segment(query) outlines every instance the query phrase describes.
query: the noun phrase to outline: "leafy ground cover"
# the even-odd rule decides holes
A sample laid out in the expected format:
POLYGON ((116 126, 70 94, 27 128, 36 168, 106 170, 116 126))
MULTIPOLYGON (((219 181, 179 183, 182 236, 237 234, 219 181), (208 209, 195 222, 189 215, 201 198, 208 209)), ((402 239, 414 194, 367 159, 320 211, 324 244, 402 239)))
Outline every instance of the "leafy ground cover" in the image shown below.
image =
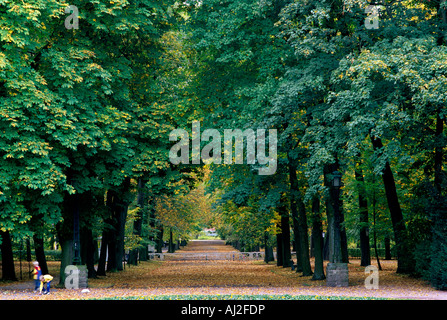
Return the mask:
MULTIPOLYGON (((0 283, 0 299, 63 299, 140 299, 144 300, 161 299, 171 300, 178 299, 285 299, 289 300, 296 299, 376 299, 381 298, 404 299, 447 299, 447 292, 438 291, 429 286, 424 280, 396 274, 396 260, 381 261, 383 270, 379 272, 379 290, 369 290, 364 287, 366 275, 358 259, 351 259, 349 266, 350 287, 340 288, 327 287, 324 280, 314 281, 309 277, 304 277, 288 268, 279 267, 274 263, 267 264, 262 261, 252 261, 174 260, 141 262, 138 266, 127 267, 123 272, 110 273, 105 277, 89 280, 89 293, 83 293, 79 290, 68 290, 56 286, 48 296, 39 296, 32 292, 32 280, 26 280, 14 283, 0 283)), ((179 252, 229 252, 235 249, 222 243, 192 242, 179 252)), ((50 271, 57 275, 58 262, 49 262, 50 271)))
POLYGON ((362 297, 336 296, 301 295, 291 295, 287 294, 279 295, 267 295, 263 294, 251 295, 230 294, 218 295, 202 295, 179 295, 141 296, 113 297, 101 298, 101 300, 385 300, 388 298, 362 297))

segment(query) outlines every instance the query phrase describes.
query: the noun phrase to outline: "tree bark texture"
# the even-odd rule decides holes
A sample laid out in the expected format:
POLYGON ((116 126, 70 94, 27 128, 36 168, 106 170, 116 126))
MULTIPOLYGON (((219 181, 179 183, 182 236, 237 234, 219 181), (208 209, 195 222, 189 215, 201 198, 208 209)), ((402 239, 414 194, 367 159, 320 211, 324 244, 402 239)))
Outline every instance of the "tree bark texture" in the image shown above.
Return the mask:
MULTIPOLYGON (((387 161, 384 169, 382 173, 382 177, 385 189, 386 196, 391 217, 396 246, 397 258, 398 262, 397 273, 410 273, 414 271, 414 265, 412 255, 408 247, 409 243, 408 242, 406 229, 401 208, 399 201, 394 178, 389 162, 387 161)), ((381 139, 373 137, 371 137, 372 143, 374 150, 380 152, 383 147, 381 139)))

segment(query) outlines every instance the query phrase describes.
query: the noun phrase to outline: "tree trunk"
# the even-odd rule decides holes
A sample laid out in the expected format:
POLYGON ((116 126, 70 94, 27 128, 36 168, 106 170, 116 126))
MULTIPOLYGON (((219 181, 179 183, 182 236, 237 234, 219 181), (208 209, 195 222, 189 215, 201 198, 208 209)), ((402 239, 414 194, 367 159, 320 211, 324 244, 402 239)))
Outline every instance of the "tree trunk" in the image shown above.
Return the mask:
MULTIPOLYGON (((142 236, 142 227, 144 219, 144 211, 146 210, 147 202, 147 198, 144 191, 145 183, 141 177, 140 177, 138 181, 138 186, 137 205, 139 209, 137 216, 134 221, 133 230, 133 234, 140 237, 142 236)), ((128 263, 133 265, 137 265, 138 261, 137 262, 140 251, 140 248, 134 248, 129 254, 129 259, 128 263)), ((147 247, 146 249, 143 251, 147 251, 147 247)))
POLYGON ((117 243, 116 239, 117 235, 117 223, 115 214, 115 200, 116 202, 115 192, 111 190, 107 190, 107 207, 109 211, 110 218, 108 220, 110 227, 108 230, 107 240, 108 238, 107 247, 107 272, 113 272, 117 270, 116 251, 117 243))
POLYGON ((294 238, 293 242, 297 260, 296 265, 296 272, 302 272, 303 270, 301 260, 302 258, 300 242, 300 238, 299 221, 297 203, 297 197, 296 193, 298 192, 297 188, 296 170, 293 175, 292 171, 294 170, 291 165, 289 161, 289 166, 290 192, 290 207, 292 215, 293 229, 294 238))
MULTIPOLYGON (((75 215, 79 215, 80 201, 81 200, 77 193, 73 195, 66 193, 64 195, 62 212, 63 220, 56 224, 57 235, 61 246, 61 251, 60 280, 59 284, 65 287, 65 269, 68 265, 72 265, 74 262, 74 236, 75 238, 74 229, 74 221, 75 215)), ((67 181, 73 186, 77 182, 72 178, 73 174, 70 169, 67 172, 67 181)))
POLYGON ((310 245, 310 258, 314 258, 315 257, 314 250, 314 244, 312 235, 312 231, 311 230, 310 245))
POLYGON ((342 227, 343 216, 342 211, 342 205, 340 197, 341 192, 340 188, 336 188, 332 186, 332 181, 328 180, 328 175, 330 176, 335 171, 339 171, 339 165, 337 161, 336 163, 324 166, 324 171, 325 176, 324 185, 329 188, 328 197, 326 202, 326 206, 328 221, 329 261, 332 263, 347 263, 347 248, 346 235, 345 231, 342 227))
POLYGON ((325 278, 324 272, 323 257, 323 247, 322 226, 320 208, 320 200, 318 196, 314 196, 312 203, 312 240, 314 248, 315 263, 314 272, 312 280, 324 280, 325 278))
POLYGON ((308 229, 305 205, 301 196, 298 203, 298 215, 299 221, 298 225, 299 235, 299 244, 300 260, 303 276, 308 276, 312 275, 312 271, 310 263, 309 248, 309 244, 308 229))
POLYGON ((125 224, 127 215, 128 205, 126 197, 130 187, 130 178, 125 178, 122 184, 117 189, 109 189, 107 193, 107 206, 111 212, 113 228, 111 230, 112 233, 109 239, 108 248, 108 256, 107 271, 119 271, 123 270, 125 224))
MULTIPOLYGON (((153 196, 151 194, 149 199, 150 203, 150 206, 148 212, 149 217, 148 222, 151 229, 154 230, 156 229, 155 204, 155 200, 153 196)), ((156 247, 157 243, 157 239, 156 232, 152 232, 152 234, 149 239, 151 241, 155 244, 156 247)))
POLYGON ((169 236, 169 241, 168 252, 170 253, 174 253, 175 249, 174 251, 173 236, 173 231, 171 226, 169 236))
POLYGON ((108 238, 110 239, 107 247, 108 251, 107 252, 108 259, 107 257, 107 271, 109 272, 113 272, 117 271, 117 262, 116 251, 117 243, 115 239, 115 231, 113 234, 113 239, 112 237, 108 238))
POLYGON ((31 272, 30 267, 30 262, 32 261, 31 248, 31 242, 29 237, 27 237, 26 240, 26 260, 28 263, 28 277, 30 280, 32 276, 30 272, 31 272))
POLYGON ((368 210, 366 192, 364 183, 364 179, 362 171, 360 167, 360 159, 356 166, 355 171, 355 175, 357 183, 358 197, 359 208, 360 232, 360 238, 361 260, 361 266, 367 266, 371 264, 370 251, 369 233, 368 210))
POLYGON ((39 262, 39 266, 41 267, 42 275, 48 274, 49 273, 44 250, 44 242, 42 238, 35 234, 34 233, 33 237, 36 260, 39 262))
POLYGON ((96 275, 101 276, 106 276, 106 261, 107 257, 108 237, 108 233, 107 229, 104 229, 102 233, 101 244, 100 253, 97 270, 96 275))
POLYGON ((158 253, 162 253, 163 243, 164 243, 163 240, 164 229, 163 225, 159 225, 158 230, 159 231, 157 236, 156 247, 156 252, 158 253))
POLYGON ((341 222, 340 207, 339 203, 340 194, 340 190, 336 188, 331 188, 332 200, 332 205, 334 209, 333 224, 331 230, 332 237, 333 241, 332 260, 331 262, 336 263, 343 262, 342 257, 342 250, 341 227, 341 222))
POLYGON ((296 175, 297 168, 292 162, 292 160, 289 156, 289 166, 290 192, 290 204, 294 228, 297 257, 297 272, 303 272, 303 276, 308 276, 312 275, 312 271, 310 263, 309 249, 308 230, 305 206, 301 194, 299 190, 297 174, 296 175))
POLYGON ((94 267, 95 248, 92 230, 88 227, 84 227, 83 229, 81 241, 83 242, 82 248, 84 257, 83 260, 83 264, 86 264, 88 273, 88 278, 96 278, 96 271, 94 267))
POLYGON ((435 139, 436 143, 434 161, 434 184, 437 191, 440 196, 442 193, 442 188, 443 174, 442 170, 443 158, 443 149, 446 145, 442 142, 443 132, 444 120, 439 116, 440 110, 437 115, 436 126, 435 139))
MULTIPOLYGON (((150 217, 151 213, 154 209, 153 208, 153 203, 150 197, 148 197, 145 193, 143 211, 141 217, 141 222, 142 220, 141 227, 142 229, 140 234, 143 239, 147 240, 148 236, 143 227, 144 224, 147 224, 150 217)), ((146 245, 143 246, 139 248, 139 261, 148 261, 148 248, 147 243, 145 240, 146 245)))
POLYGON ((128 208, 127 209, 127 205, 123 207, 119 206, 117 213, 118 219, 117 228, 118 228, 117 237, 117 243, 115 248, 116 250, 116 264, 117 262, 116 268, 119 272, 123 270, 123 264, 125 261, 125 251, 124 247, 125 243, 125 226, 128 208))
POLYGON ((63 207, 63 212, 62 212, 64 219, 58 223, 57 222, 56 228, 61 250, 60 280, 59 283, 61 286, 65 286, 65 268, 73 263, 73 201, 73 197, 65 193, 63 207))
POLYGON ((130 188, 130 178, 125 178, 123 183, 120 187, 120 193, 116 195, 118 196, 118 200, 116 204, 117 228, 117 236, 116 257, 116 261, 117 265, 116 267, 118 271, 123 271, 123 264, 125 252, 124 250, 125 240, 125 226, 128 210, 128 205, 126 197, 127 193, 130 188))
MULTIPOLYGON (((341 240, 341 254, 342 262, 345 263, 349 263, 349 258, 348 249, 347 238, 346 229, 344 226, 344 211, 340 210, 340 220, 341 226, 340 225, 341 230, 340 232, 341 240)), ((340 209, 342 209, 343 207, 342 201, 340 199, 340 209)))
POLYGON ((18 281, 15 273, 15 269, 13 257, 12 244, 10 235, 9 231, 0 231, 1 243, 0 247, 2 255, 2 280, 9 280, 18 281))
POLYGON ((163 235, 164 237, 164 228, 161 224, 158 229, 159 233, 158 231, 157 246, 157 253, 162 253, 164 244, 163 235))
POLYGON ((384 241, 385 249, 385 260, 391 260, 392 256, 391 255, 391 248, 390 239, 389 237, 385 237, 384 241))
MULTIPOLYGON (((429 269, 429 278, 432 286, 439 290, 447 290, 447 279, 446 275, 447 265, 447 210, 444 181, 445 177, 442 171, 443 157, 443 148, 445 148, 445 137, 443 133, 445 117, 442 120, 441 115, 446 105, 439 105, 436 117, 435 144, 434 167, 434 186, 436 190, 432 196, 430 208, 430 217, 432 221, 431 259, 429 269)), ((443 25, 447 26, 447 0, 441 0, 439 5, 438 12, 443 25)), ((438 41, 438 45, 447 45, 447 32, 445 28, 440 28, 442 33, 439 37, 438 41)))
POLYGON ((266 230, 264 233, 264 240, 265 254, 264 261, 267 263, 271 262, 269 261, 274 261, 273 248, 270 244, 270 236, 268 232, 266 230))
POLYGON ((280 225, 277 225, 277 229, 281 230, 276 234, 277 246, 277 266, 283 266, 283 246, 282 231, 280 225))
MULTIPOLYGON (((393 174, 388 160, 382 173, 382 177, 385 189, 386 196, 391 217, 394 234, 398 262, 397 273, 412 273, 414 269, 413 257, 408 246, 409 246, 405 224, 398 197, 393 174)), ((371 137, 372 143, 375 151, 379 151, 380 152, 383 147, 382 141, 379 138, 371 137)))
POLYGON ((331 180, 330 182, 327 176, 333 172, 331 165, 324 165, 324 183, 325 187, 327 187, 329 191, 325 200, 326 213, 327 221, 327 231, 324 240, 325 241, 324 246, 324 259, 330 261, 328 262, 333 262, 334 252, 333 253, 334 245, 334 233, 333 235, 334 227, 334 215, 333 196, 333 192, 331 192, 332 186, 331 180))
POLYGON ((64 286, 65 286, 65 281, 66 277, 65 273, 65 269, 67 266, 72 264, 73 256, 73 239, 67 238, 63 238, 59 237, 61 247, 62 251, 61 257, 60 274, 60 278, 59 285, 64 286))
POLYGON ((329 226, 330 224, 328 220, 328 227, 325 234, 323 238, 323 260, 325 261, 329 261, 330 252, 329 248, 330 242, 330 238, 329 240, 330 235, 329 230, 330 232, 329 226))
POLYGON ((290 262, 291 258, 290 239, 290 234, 289 215, 287 211, 287 207, 283 206, 281 208, 280 206, 281 222, 282 245, 283 251, 282 249, 283 259, 283 266, 284 268, 288 267, 292 267, 290 262))
POLYGON ((378 269, 381 270, 382 270, 379 258, 377 247, 377 243, 376 226, 376 196, 375 191, 374 189, 373 196, 373 226, 374 224, 373 241, 374 245, 376 260, 378 265, 378 269))

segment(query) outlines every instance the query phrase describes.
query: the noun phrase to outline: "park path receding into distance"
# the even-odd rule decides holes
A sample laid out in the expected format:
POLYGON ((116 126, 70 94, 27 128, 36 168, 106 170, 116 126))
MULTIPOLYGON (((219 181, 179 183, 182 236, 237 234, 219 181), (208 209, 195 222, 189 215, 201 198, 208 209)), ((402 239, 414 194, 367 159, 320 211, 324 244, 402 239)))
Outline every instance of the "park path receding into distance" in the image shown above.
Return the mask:
MULTIPOLYGON (((159 261, 160 266, 143 273, 137 281, 127 284, 138 290, 138 295, 179 294, 255 294, 278 295, 308 295, 331 296, 365 296, 427 299, 447 299, 447 293, 434 290, 420 279, 415 279, 396 274, 396 261, 381 261, 383 271, 380 271, 380 290, 369 290, 365 288, 364 283, 366 275, 358 260, 351 260, 349 265, 350 279, 350 286, 345 288, 338 288, 326 287, 326 280, 312 281, 310 277, 304 277, 290 269, 276 266, 276 261, 267 264, 262 260, 209 260, 183 259, 159 261)), ((215 254, 240 253, 233 247, 225 244, 224 240, 192 240, 185 247, 175 252, 179 256, 194 253, 211 255, 215 254)))
POLYGON ((248 260, 232 259, 233 255, 237 256, 240 252, 230 245, 225 245, 225 241, 221 240, 191 240, 186 246, 179 250, 173 255, 166 255, 165 260, 162 262, 163 266, 155 269, 147 280, 141 283, 142 286, 151 287, 178 287, 183 288, 187 287, 191 288, 242 287, 248 287, 265 286, 268 279, 274 274, 270 271, 269 265, 264 264, 262 259, 257 261, 248 260))
POLYGON ((225 245, 225 240, 190 240, 187 245, 177 252, 179 253, 186 252, 206 252, 210 253, 221 252, 239 252, 235 248, 229 245, 225 245))
MULTIPOLYGON (((27 290, 22 288, 28 282, 22 282, 15 284, 0 285, 0 299, 73 299, 119 297, 139 297, 165 295, 202 295, 206 294, 219 295, 257 295, 261 294, 274 296, 293 295, 371 297, 382 297, 420 299, 447 299, 447 292, 436 291, 421 279, 416 279, 396 274, 396 261, 381 261, 383 270, 379 274, 380 278, 378 290, 369 290, 364 287, 365 276, 364 267, 360 267, 360 261, 352 259, 349 264, 349 276, 350 286, 342 288, 327 287, 324 280, 312 281, 310 277, 303 277, 289 268, 277 267, 275 261, 267 264, 262 260, 220 260, 168 259, 164 261, 154 261, 142 262, 137 266, 126 266, 124 271, 106 274, 108 276, 95 279, 89 279, 89 293, 83 293, 79 290, 70 290, 59 288, 54 288, 49 296, 39 296, 32 293, 33 283, 29 281, 27 290), (19 290, 18 284, 22 286, 19 290)), ((193 253, 202 254, 218 254, 236 253, 240 252, 220 240, 192 240, 186 246, 175 253, 181 258, 181 254, 189 255, 193 253)), ((56 262, 50 262, 54 264, 53 269, 57 268, 56 262)))

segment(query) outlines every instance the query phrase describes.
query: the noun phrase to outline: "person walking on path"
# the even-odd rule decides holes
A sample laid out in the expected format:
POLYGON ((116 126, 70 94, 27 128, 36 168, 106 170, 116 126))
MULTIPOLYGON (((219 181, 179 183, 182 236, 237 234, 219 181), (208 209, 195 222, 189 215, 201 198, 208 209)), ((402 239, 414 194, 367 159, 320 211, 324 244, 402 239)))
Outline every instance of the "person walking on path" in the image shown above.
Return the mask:
POLYGON ((50 284, 53 279, 53 278, 51 275, 47 274, 45 275, 41 275, 40 278, 40 294, 42 294, 42 288, 43 290, 43 294, 49 294, 50 290, 50 284))
POLYGON ((38 261, 34 261, 33 263, 34 267, 33 274, 34 284, 35 282, 34 292, 38 292, 36 291, 39 290, 40 284, 40 277, 42 276, 42 272, 38 261))

